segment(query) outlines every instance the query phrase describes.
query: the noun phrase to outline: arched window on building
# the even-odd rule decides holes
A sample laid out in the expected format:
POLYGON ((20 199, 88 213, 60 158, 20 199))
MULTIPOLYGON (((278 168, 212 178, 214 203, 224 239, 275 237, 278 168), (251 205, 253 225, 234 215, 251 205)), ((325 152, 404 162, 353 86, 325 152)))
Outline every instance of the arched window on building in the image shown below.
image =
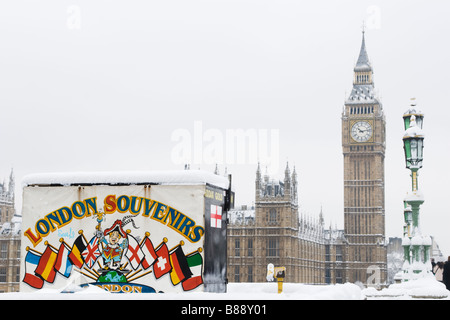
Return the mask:
POLYGON ((272 208, 271 208, 269 212, 269 223, 272 224, 273 224, 277 222, 277 213, 276 209, 272 208))

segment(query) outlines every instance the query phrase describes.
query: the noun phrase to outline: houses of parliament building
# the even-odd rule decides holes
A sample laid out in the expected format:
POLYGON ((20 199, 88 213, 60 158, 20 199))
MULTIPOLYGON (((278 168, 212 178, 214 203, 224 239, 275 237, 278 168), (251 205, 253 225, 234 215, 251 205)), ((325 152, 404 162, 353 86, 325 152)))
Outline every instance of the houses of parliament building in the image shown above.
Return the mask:
POLYGON ((8 186, 4 183, 0 183, 0 293, 5 292, 13 292, 19 290, 20 276, 20 248, 21 238, 20 233, 21 223, 21 219, 15 215, 14 198, 15 200, 14 191, 15 182, 13 172, 11 169, 8 186))
POLYGON ((227 277, 229 282, 266 282, 267 266, 270 262, 275 266, 286 266, 286 282, 317 284, 346 282, 346 266, 345 262, 346 242, 342 230, 325 229, 322 211, 317 218, 299 215, 298 209, 297 176, 295 168, 291 174, 288 164, 285 170, 285 176, 283 181, 277 181, 266 175, 262 176, 260 166, 257 170, 255 186, 255 208, 242 208, 229 212, 229 219, 227 239, 228 261, 227 277))
POLYGON ((322 213, 316 218, 308 217, 300 214, 298 209, 297 176, 295 169, 291 172, 287 164, 283 181, 276 181, 266 175, 262 176, 259 165, 256 172, 254 208, 243 208, 229 212, 228 236, 227 240, 228 262, 227 278, 231 282, 265 282, 268 264, 286 267, 286 282, 293 282, 313 284, 328 284, 349 282, 366 284, 376 272, 376 285, 387 284, 387 248, 385 236, 385 198, 384 191, 385 119, 382 105, 374 94, 373 71, 366 52, 365 38, 363 33, 361 49, 354 71, 353 87, 350 96, 346 99, 341 117, 342 145, 344 164, 344 230, 325 228, 322 213))

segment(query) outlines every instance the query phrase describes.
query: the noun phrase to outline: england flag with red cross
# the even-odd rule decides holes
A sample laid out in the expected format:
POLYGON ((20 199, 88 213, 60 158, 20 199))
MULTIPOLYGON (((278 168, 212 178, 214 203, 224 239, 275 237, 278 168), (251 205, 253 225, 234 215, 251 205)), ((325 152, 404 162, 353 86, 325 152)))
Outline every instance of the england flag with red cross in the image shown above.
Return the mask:
POLYGON ((211 205, 211 216, 210 214, 211 227, 216 228, 221 228, 222 216, 222 208, 221 206, 211 205))
POLYGON ((138 242, 134 237, 129 234, 127 235, 128 241, 128 249, 125 255, 128 259, 133 269, 137 269, 139 265, 145 256, 143 251, 142 251, 138 242))

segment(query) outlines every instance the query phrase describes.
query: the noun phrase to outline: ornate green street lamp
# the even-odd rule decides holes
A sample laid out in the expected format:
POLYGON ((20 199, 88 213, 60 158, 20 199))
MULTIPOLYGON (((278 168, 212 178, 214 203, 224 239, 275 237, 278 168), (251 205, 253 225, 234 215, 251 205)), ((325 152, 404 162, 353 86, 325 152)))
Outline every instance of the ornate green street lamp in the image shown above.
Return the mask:
POLYGON ((404 277, 403 281, 408 281, 412 274, 415 278, 421 274, 429 272, 429 260, 430 242, 429 237, 422 237, 419 225, 419 218, 420 206, 424 201, 422 193, 419 191, 418 180, 418 170, 422 168, 424 141, 424 134, 422 130, 424 114, 413 109, 408 109, 403 116, 405 131, 403 138, 403 143, 406 167, 411 171, 412 185, 412 190, 408 193, 404 200, 405 206, 404 212, 405 226, 403 242, 404 252, 404 277))

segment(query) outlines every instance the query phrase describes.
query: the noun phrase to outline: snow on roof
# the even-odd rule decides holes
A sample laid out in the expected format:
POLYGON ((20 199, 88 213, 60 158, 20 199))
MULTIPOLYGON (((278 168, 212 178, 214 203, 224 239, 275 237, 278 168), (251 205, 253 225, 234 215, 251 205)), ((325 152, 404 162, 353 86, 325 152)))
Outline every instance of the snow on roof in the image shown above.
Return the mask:
POLYGON ((354 84, 350 95, 346 102, 346 103, 351 104, 364 104, 368 103, 372 104, 374 103, 378 103, 378 101, 376 97, 375 96, 374 88, 373 84, 354 84))
POLYGON ((235 225, 240 224, 245 224, 245 225, 249 224, 254 223, 255 219, 255 212, 254 208, 250 209, 238 209, 230 210, 228 213, 228 217, 231 224, 235 225))
POLYGON ((175 185, 199 185, 210 184, 226 190, 229 186, 229 182, 227 178, 206 171, 198 170, 182 170, 178 171, 141 171, 119 172, 76 172, 42 173, 31 174, 24 177, 22 181, 22 187, 37 185, 42 186, 54 185, 59 186, 84 185, 100 185, 104 184, 108 185, 127 184, 152 184, 175 185))
POLYGON ((415 119, 416 118, 413 114, 412 116, 411 114, 410 127, 405 131, 404 138, 415 137, 424 137, 424 133, 422 129, 418 126, 417 125, 415 119))
POLYGON ((0 236, 16 236, 20 235, 21 229, 21 218, 16 217, 11 220, 11 222, 6 222, 1 225, 0 226, 0 236))
POLYGON ((404 201, 408 202, 419 201, 424 201, 424 197, 423 193, 419 190, 415 190, 417 191, 408 191, 404 199, 404 201))

